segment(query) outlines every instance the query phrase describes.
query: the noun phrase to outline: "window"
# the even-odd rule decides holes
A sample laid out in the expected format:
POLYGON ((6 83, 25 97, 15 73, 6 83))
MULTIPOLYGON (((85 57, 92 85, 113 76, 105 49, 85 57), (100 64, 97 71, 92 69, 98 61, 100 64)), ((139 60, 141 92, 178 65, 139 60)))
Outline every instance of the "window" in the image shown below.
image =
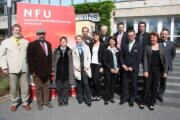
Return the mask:
POLYGON ((40 4, 49 4, 49 0, 40 0, 40 4))
POLYGON ((84 0, 74 0, 74 4, 78 4, 83 3, 86 1, 84 0))
POLYGON ((61 5, 65 5, 66 6, 71 5, 71 0, 61 0, 61 5))
POLYGON ((174 20, 174 41, 176 42, 176 46, 179 47, 180 47, 180 17, 175 17, 174 20))
POLYGON ((157 32, 157 19, 149 19, 149 32, 157 32))
POLYGON ((39 3, 39 0, 30 0, 30 3, 39 3))
POLYGON ((126 31, 130 30, 134 30, 134 24, 133 20, 127 20, 126 23, 126 31))
POLYGON ((50 4, 53 5, 60 5, 60 0, 50 0, 50 4))
POLYGON ((162 28, 168 29, 170 34, 171 32, 171 18, 163 18, 162 21, 162 28))

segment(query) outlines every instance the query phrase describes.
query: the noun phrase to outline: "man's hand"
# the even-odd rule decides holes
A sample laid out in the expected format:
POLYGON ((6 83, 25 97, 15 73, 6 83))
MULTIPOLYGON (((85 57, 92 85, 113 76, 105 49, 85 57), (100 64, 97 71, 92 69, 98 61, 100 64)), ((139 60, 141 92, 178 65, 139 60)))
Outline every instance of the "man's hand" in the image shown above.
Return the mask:
POLYGON ((102 73, 103 73, 103 68, 100 68, 99 72, 102 73))
POLYGON ((115 73, 115 70, 111 68, 111 70, 110 68, 111 73, 115 73))
POLYGON ((164 73, 163 76, 165 78, 167 78, 168 74, 167 76, 167 73, 164 73))
POLYGON ((128 71, 132 72, 133 70, 133 68, 132 67, 128 67, 128 71))
POLYGON ((149 76, 148 72, 144 72, 143 74, 145 78, 148 78, 149 76))
POLYGON ((128 67, 125 65, 121 66, 123 67, 124 71, 128 71, 128 67))

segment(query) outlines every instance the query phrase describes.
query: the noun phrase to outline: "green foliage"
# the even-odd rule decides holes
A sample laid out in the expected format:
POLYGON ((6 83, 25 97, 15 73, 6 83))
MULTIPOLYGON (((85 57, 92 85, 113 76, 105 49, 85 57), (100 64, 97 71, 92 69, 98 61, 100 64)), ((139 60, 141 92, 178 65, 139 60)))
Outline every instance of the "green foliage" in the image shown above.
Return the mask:
POLYGON ((0 91, 10 90, 9 89, 9 78, 7 77, 0 77, 0 91))
POLYGON ((85 3, 74 5, 75 9, 75 13, 78 14, 94 13, 99 13, 101 19, 100 20, 100 25, 107 25, 108 29, 108 34, 112 33, 111 32, 111 25, 110 21, 111 15, 112 10, 115 8, 114 3, 111 1, 102 1, 104 2, 100 2, 94 3, 96 2, 89 3, 85 3))

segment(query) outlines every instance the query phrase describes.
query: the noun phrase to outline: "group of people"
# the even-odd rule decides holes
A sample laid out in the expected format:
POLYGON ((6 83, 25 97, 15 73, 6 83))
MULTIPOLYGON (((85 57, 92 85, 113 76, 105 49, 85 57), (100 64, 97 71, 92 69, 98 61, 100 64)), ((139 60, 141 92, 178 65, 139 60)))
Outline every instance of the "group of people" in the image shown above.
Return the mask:
POLYGON ((101 76, 104 76, 105 87, 104 88, 105 93, 104 100, 104 104, 108 105, 109 102, 114 103, 114 91, 117 83, 122 85, 120 85, 122 92, 119 105, 123 105, 127 101, 130 107, 134 106, 134 103, 137 99, 137 86, 139 71, 139 65, 142 64, 143 68, 144 83, 142 99, 140 99, 139 106, 142 110, 146 104, 150 110, 154 110, 156 99, 163 101, 163 95, 165 91, 168 72, 173 70, 172 63, 176 53, 175 44, 168 39, 169 35, 169 31, 166 29, 161 29, 160 38, 157 32, 148 33, 145 31, 147 23, 141 22, 138 25, 139 30, 137 35, 134 30, 129 30, 125 33, 125 28, 123 23, 118 23, 118 32, 113 34, 113 36, 107 36, 107 26, 101 26, 101 31, 92 31, 92 38, 88 35, 90 30, 86 27, 82 27, 82 35, 75 35, 75 44, 72 48, 68 47, 68 40, 66 36, 61 36, 60 39, 59 46, 52 51, 51 44, 45 39, 46 31, 42 29, 37 30, 37 40, 30 43, 21 36, 21 26, 18 24, 13 25, 12 30, 13 36, 3 41, 0 47, 0 66, 5 74, 9 74, 10 80, 10 94, 12 102, 11 111, 17 111, 17 106, 21 101, 25 110, 30 110, 31 108, 28 103, 29 95, 29 91, 28 74, 30 73, 35 84, 37 100, 37 105, 39 110, 42 110, 45 104, 48 108, 54 108, 50 102, 50 82, 51 72, 54 72, 53 80, 55 81, 58 95, 58 100, 59 106, 68 106, 69 90, 69 85, 76 83, 77 89, 77 100, 80 105, 83 102, 90 107, 93 101, 100 101, 102 98, 100 82, 101 76), (121 81, 120 83, 116 82, 121 81))

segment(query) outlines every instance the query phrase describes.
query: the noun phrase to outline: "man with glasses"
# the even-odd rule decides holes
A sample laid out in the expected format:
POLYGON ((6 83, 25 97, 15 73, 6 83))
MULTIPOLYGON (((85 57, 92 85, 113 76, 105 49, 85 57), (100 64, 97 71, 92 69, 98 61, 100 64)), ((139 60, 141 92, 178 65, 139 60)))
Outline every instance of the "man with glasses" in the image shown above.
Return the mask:
POLYGON ((82 30, 82 34, 84 43, 88 45, 89 46, 91 46, 93 44, 93 40, 89 35, 89 28, 87 27, 83 27, 82 30))
POLYGON ((118 32, 114 33, 114 35, 113 35, 117 41, 116 44, 117 42, 117 46, 120 50, 123 45, 127 40, 127 33, 125 31, 124 23, 119 23, 118 26, 118 32))
POLYGON ((30 74, 32 75, 36 90, 37 101, 38 109, 41 110, 43 109, 43 105, 45 105, 49 108, 50 108, 54 107, 51 104, 49 98, 50 100, 49 94, 50 96, 50 76, 52 68, 52 51, 51 44, 47 41, 45 39, 46 32, 42 29, 39 29, 37 32, 37 40, 34 41, 30 43, 29 44, 27 51, 27 59, 29 67, 30 74))
POLYGON ((121 49, 120 56, 120 61, 122 66, 122 70, 123 86, 122 85, 123 90, 121 98, 121 103, 120 101, 119 105, 125 104, 123 103, 127 101, 129 102, 129 106, 132 107, 134 106, 134 101, 136 100, 137 94, 137 78, 139 71, 139 65, 141 61, 142 57, 142 48, 141 44, 136 41, 135 40, 136 35, 134 30, 130 30, 129 32, 128 30, 128 41, 124 43, 124 44, 121 49), (129 83, 130 80, 130 85, 129 83))

